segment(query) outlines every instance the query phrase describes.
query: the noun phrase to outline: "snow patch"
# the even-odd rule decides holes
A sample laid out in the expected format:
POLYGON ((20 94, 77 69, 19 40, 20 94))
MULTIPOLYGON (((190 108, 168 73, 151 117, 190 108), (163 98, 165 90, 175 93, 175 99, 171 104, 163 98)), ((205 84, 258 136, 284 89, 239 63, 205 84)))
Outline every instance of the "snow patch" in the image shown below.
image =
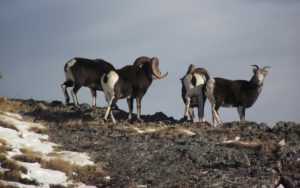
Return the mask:
POLYGON ((38 163, 29 163, 19 162, 21 165, 27 168, 28 172, 27 174, 22 174, 22 178, 27 178, 31 180, 35 180, 40 183, 41 183, 41 188, 50 184, 54 184, 66 186, 72 182, 68 182, 68 178, 65 173, 56 170, 44 169, 40 167, 42 166, 38 163))
MULTIPOLYGON (((68 151, 63 151, 55 152, 54 147, 59 145, 48 141, 48 135, 44 135, 35 133, 28 130, 33 127, 44 128, 42 124, 37 123, 33 123, 24 121, 22 117, 18 114, 11 113, 7 112, 0 112, 0 119, 3 121, 14 125, 19 131, 14 130, 9 128, 5 128, 0 126, 0 138, 5 140, 10 151, 7 152, 7 157, 11 159, 14 155, 22 154, 21 149, 25 147, 37 152, 44 154, 41 156, 43 160, 58 159, 69 161, 75 165, 81 166, 90 165, 94 165, 94 163, 86 153, 80 153, 68 151)), ((50 184, 54 184, 66 186, 75 184, 69 180, 65 173, 55 170, 43 169, 39 163, 35 163, 17 162, 28 169, 28 174, 22 174, 22 178, 27 178, 31 180, 35 180, 42 185, 37 187, 48 187, 50 184)), ((11 185, 28 188, 31 187, 36 187, 32 185, 24 185, 16 182, 12 182, 0 180, 0 182, 6 185, 11 185)), ((93 186, 87 186, 82 183, 77 183, 75 187, 95 187, 93 186)))

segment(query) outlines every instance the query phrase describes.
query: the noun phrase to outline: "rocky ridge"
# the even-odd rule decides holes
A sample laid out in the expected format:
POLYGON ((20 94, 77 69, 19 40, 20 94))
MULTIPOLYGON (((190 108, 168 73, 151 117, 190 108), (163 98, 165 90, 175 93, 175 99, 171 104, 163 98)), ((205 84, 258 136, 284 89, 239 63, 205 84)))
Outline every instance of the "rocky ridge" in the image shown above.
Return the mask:
POLYGON ((279 122, 272 128, 263 123, 249 122, 242 124, 235 122, 226 123, 221 127, 213 127, 207 123, 203 124, 183 123, 160 112, 153 115, 142 116, 144 122, 126 122, 127 113, 121 110, 114 112, 116 118, 121 121, 116 124, 103 121, 105 108, 93 108, 86 104, 82 104, 79 108, 64 105, 59 101, 48 102, 29 100, 12 100, 19 104, 18 113, 32 120, 46 124, 50 138, 54 142, 69 150, 88 153, 94 162, 102 165, 110 179, 109 181, 90 180, 90 184, 100 187, 204 187, 276 187, 280 185, 284 187, 300 187, 300 125, 292 122, 279 122))

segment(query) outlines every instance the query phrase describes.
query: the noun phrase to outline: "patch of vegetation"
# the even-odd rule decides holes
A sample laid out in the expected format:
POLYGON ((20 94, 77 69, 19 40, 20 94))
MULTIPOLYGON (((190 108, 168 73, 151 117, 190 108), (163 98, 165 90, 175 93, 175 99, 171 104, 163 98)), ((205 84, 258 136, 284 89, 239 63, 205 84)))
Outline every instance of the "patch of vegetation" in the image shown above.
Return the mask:
POLYGON ((33 155, 27 154, 19 154, 21 155, 17 155, 13 156, 13 159, 16 160, 24 162, 32 163, 36 163, 36 162, 40 163, 42 159, 40 156, 33 155))
POLYGON ((42 156, 42 153, 40 152, 35 151, 30 148, 26 147, 24 147, 19 150, 24 154, 38 156, 42 156))
POLYGON ((6 140, 0 138, 0 153, 1 153, 3 154, 7 152, 8 148, 7 149, 7 144, 6 140))
POLYGON ((49 160, 42 160, 41 163, 41 167, 44 168, 48 169, 57 170, 63 172, 65 172, 68 177, 69 177, 73 174, 74 170, 75 170, 73 165, 68 161, 67 161, 60 159, 53 159, 49 160))
POLYGON ((4 121, 0 119, 0 126, 6 128, 12 129, 18 131, 19 131, 17 127, 13 124, 9 122, 4 121))
POLYGON ((109 183, 104 177, 106 176, 106 174, 101 163, 99 163, 92 166, 88 165, 80 167, 78 165, 75 170, 75 174, 74 172, 72 178, 73 179, 78 182, 82 182, 86 184, 90 184, 94 185, 97 184, 101 184, 105 185, 109 183), (86 175, 89 174, 88 176, 86 175))
POLYGON ((0 161, 1 167, 8 170, 0 172, 0 180, 12 181, 19 182, 25 184, 29 184, 38 185, 38 183, 34 180, 30 180, 26 178, 22 178, 21 176, 21 172, 25 174, 27 173, 27 169, 16 162, 7 158, 4 154, 1 154, 0 157, 0 161))
POLYGON ((5 97, 0 97, 0 110, 2 111, 15 112, 19 112, 23 107, 23 105, 21 101, 12 101, 8 99, 5 97))
POLYGON ((4 168, 6 168, 12 170, 20 171, 26 174, 27 173, 27 169, 24 167, 20 165, 16 162, 7 158, 5 155, 1 154, 0 157, 1 166, 4 168))
MULTIPOLYGON (((5 188, 18 188, 17 186, 13 186, 13 185, 7 185, 0 182, 0 187, 5 187, 5 188)), ((0 173, 1 174, 1 173, 0 173)), ((1 176, 1 175, 0 176, 1 176)))
POLYGON ((34 132, 38 134, 45 134, 47 131, 47 129, 43 127, 39 127, 35 126, 34 127, 30 127, 29 130, 30 132, 34 132))

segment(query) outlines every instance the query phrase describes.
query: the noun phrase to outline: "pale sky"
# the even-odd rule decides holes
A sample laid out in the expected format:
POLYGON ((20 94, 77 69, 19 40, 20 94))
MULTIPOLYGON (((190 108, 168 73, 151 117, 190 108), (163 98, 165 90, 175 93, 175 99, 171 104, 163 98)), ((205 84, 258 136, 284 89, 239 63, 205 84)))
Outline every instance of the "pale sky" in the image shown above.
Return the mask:
MULTIPOLYGON (((0 82, 0 96, 6 96, 10 98, 46 100, 46 101, 59 100, 64 101, 64 96, 59 85, 65 81, 63 69, 65 63, 73 57, 96 58, 102 58, 119 68, 132 63, 138 56, 157 56, 160 60, 160 68, 162 72, 170 72, 166 79, 153 81, 142 102, 142 114, 151 114, 161 111, 178 119, 183 116, 184 106, 181 96, 181 83, 179 79, 184 75, 189 65, 194 64, 198 67, 205 67, 213 77, 222 77, 230 79, 242 79, 249 80, 252 76, 252 63, 261 66, 271 66, 262 93, 254 105, 246 111, 246 120, 250 121, 265 122, 272 126, 279 120, 300 122, 300 91, 299 87, 300 75, 300 1, 292 0, 227 0, 215 1, 189 0, 185 1, 175 0, 135 0, 117 1, 91 0, 87 1, 73 0, 51 0, 46 1, 34 0, 23 1, 9 0, 1 0, 0 5, 0 71, 4 77, 0 82)), ((238 114, 236 108, 221 108, 219 112, 224 122, 238 120, 238 114)), ((78 93, 79 102, 92 104, 92 98, 89 89, 83 87, 78 93)), ((106 105, 103 93, 98 91, 97 105, 102 106, 106 105)), ((210 104, 207 100, 205 108, 205 117, 211 123, 210 104)), ((117 104, 128 112, 126 100, 120 100, 117 104)))

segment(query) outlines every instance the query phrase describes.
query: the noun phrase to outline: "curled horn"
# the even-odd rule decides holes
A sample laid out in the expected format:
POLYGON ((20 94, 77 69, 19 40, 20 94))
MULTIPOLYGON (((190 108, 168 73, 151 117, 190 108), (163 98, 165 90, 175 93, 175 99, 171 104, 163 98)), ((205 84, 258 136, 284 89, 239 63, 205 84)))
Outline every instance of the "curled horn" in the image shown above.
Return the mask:
POLYGON ((195 68, 196 68, 194 64, 190 64, 190 65, 186 74, 189 74, 194 72, 195 68))
POLYGON ((133 65, 136 66, 138 66, 142 64, 150 62, 151 59, 149 57, 145 56, 140 56, 142 57, 137 58, 134 63, 133 65))
POLYGON ((162 79, 167 76, 168 72, 166 73, 161 73, 159 69, 159 59, 156 57, 152 57, 150 61, 151 61, 151 65, 152 73, 156 78, 161 79, 162 79))
POLYGON ((272 68, 270 66, 266 66, 262 69, 264 70, 268 68, 272 68))
POLYGON ((256 68, 257 69, 259 69, 258 65, 250 65, 256 68))

